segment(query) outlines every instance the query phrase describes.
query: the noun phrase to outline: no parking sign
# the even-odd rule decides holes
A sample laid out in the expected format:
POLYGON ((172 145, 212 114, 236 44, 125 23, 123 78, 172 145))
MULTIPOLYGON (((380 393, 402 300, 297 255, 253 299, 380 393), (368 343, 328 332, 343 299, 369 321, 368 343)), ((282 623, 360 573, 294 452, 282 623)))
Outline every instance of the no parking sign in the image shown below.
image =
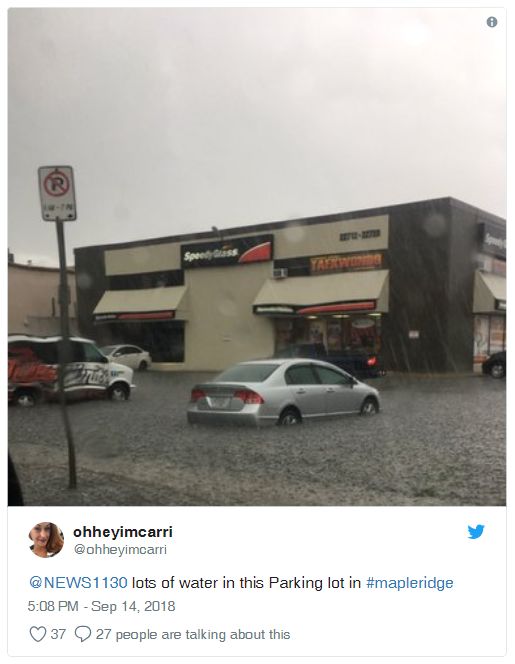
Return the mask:
POLYGON ((76 207, 73 174, 73 169, 69 166, 47 166, 38 168, 40 195, 43 219, 47 221, 69 221, 76 220, 76 207))

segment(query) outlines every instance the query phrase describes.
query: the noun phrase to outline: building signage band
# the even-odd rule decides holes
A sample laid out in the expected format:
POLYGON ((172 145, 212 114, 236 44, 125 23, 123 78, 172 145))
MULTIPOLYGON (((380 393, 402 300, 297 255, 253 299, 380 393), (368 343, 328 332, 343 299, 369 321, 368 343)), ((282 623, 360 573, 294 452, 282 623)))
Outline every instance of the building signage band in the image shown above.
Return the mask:
POLYGON ((377 253, 369 253, 350 255, 331 255, 314 257, 310 258, 310 273, 315 274, 356 270, 377 269, 381 269, 383 265, 383 253, 375 252, 377 253))
POLYGON ((480 251, 496 256, 504 258, 506 257, 506 233, 505 229, 488 222, 480 223, 480 251))
POLYGON ((277 305, 254 305, 254 314, 266 314, 270 315, 277 314, 289 314, 303 316, 321 314, 332 314, 369 311, 375 311, 377 304, 375 300, 370 301, 348 302, 330 303, 305 306, 277 305))
POLYGON ((171 320, 175 318, 175 311, 171 310, 166 311, 144 312, 104 313, 94 315, 94 322, 98 323, 103 322, 109 322, 154 321, 171 320))
POLYGON ((295 314, 295 310, 292 306, 279 305, 256 305, 254 308, 254 313, 259 314, 295 314))
POLYGON ((379 238, 381 235, 381 229, 367 229, 362 231, 357 231, 345 232, 340 234, 340 241, 361 240, 365 240, 375 238, 379 238))
POLYGON ((181 245, 181 264, 183 270, 197 267, 210 267, 224 265, 233 265, 269 261, 273 259, 273 235, 264 235, 223 240, 212 242, 181 245))

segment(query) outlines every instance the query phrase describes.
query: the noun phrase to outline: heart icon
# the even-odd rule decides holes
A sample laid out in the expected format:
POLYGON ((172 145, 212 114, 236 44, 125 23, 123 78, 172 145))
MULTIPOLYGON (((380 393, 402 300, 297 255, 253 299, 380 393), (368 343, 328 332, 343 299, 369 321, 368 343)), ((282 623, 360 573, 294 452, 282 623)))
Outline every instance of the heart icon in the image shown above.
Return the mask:
POLYGON ((41 641, 45 638, 47 629, 43 626, 38 627, 34 626, 33 625, 30 629, 30 634, 33 639, 37 642, 41 641))

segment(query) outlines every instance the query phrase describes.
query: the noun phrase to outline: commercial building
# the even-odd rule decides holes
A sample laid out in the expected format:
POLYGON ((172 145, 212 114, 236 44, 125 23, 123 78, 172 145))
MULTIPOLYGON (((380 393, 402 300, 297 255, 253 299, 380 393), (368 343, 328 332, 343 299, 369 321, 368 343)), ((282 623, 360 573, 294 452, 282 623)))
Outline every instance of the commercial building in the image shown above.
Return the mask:
POLYGON ((101 343, 132 342, 149 350, 158 366, 187 370, 217 370, 240 360, 270 356, 278 349, 292 343, 322 341, 332 351, 358 345, 381 353, 388 370, 427 372, 469 371, 491 352, 505 348, 506 312, 506 220, 450 197, 372 209, 278 222, 104 246, 83 247, 75 250, 78 315, 81 332, 101 343))
MULTIPOLYGON (((39 336, 49 336, 60 334, 59 287, 60 276, 59 269, 26 264, 14 263, 14 256, 10 253, 8 265, 8 333, 29 334, 39 336)), ((71 296, 70 309, 70 330, 72 334, 77 334, 77 327, 75 293, 75 278, 74 269, 68 268, 68 285, 71 296)))

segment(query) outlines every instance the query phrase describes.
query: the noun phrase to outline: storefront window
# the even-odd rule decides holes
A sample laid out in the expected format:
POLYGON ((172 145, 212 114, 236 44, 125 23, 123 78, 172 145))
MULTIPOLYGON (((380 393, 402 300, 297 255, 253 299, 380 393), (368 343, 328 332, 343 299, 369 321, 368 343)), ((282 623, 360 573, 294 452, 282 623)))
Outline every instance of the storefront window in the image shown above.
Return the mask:
POLYGON ((293 319, 278 319, 275 326, 276 342, 276 346, 277 350, 281 350, 287 347, 293 343, 293 319))
POLYGON ((324 344, 326 347, 326 322, 323 318, 319 320, 309 320, 309 342, 316 344, 324 344))
POLYGON ((330 319, 327 323, 327 348, 329 352, 336 352, 342 350, 343 342, 342 343, 343 336, 341 319, 330 319))
POLYGON ((491 354, 504 350, 505 346, 505 318, 498 316, 492 316, 490 322, 490 333, 489 354, 491 354))
POLYGON ((488 316, 475 316, 474 325, 474 363, 482 363, 488 356, 489 332, 489 321, 488 316))
POLYGON ((496 352, 503 351, 506 347, 506 320, 504 316, 496 316, 478 315, 474 317, 474 364, 478 365, 484 361, 490 355, 496 352))
POLYGON ((360 347, 372 350, 375 350, 378 344, 377 338, 376 323, 374 319, 369 317, 360 317, 351 320, 351 346, 356 347, 360 347))
POLYGON ((134 344, 150 352, 153 362, 184 362, 184 321, 174 321, 172 322, 146 323, 118 323, 102 326, 107 330, 102 335, 102 345, 115 344, 134 344))
POLYGON ((292 345, 307 343, 323 343, 328 352, 333 354, 352 348, 363 348, 371 352, 379 353, 381 346, 381 318, 361 315, 346 315, 339 317, 332 317, 312 319, 304 318, 295 318, 275 319, 276 350, 282 350, 292 345))

